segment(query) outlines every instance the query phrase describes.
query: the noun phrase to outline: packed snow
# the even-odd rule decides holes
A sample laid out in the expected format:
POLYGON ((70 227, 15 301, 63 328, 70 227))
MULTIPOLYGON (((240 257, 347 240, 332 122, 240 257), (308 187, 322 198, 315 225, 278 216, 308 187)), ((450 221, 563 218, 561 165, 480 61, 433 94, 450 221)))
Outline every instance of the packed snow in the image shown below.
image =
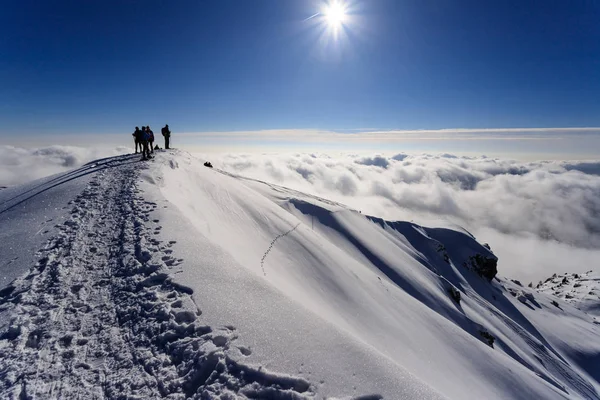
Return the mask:
MULTIPOLYGON (((334 201, 212 168, 183 151, 156 152, 153 160, 141 162, 136 154, 99 159, 74 170, 0 191, 0 262, 3 280, 0 289, 0 397, 12 399, 43 398, 211 398, 464 399, 600 399, 600 327, 593 312, 594 299, 586 298, 588 307, 503 277, 495 254, 464 229, 451 223, 425 226, 371 216, 334 201)), ((374 166, 382 160, 365 160, 374 166)))

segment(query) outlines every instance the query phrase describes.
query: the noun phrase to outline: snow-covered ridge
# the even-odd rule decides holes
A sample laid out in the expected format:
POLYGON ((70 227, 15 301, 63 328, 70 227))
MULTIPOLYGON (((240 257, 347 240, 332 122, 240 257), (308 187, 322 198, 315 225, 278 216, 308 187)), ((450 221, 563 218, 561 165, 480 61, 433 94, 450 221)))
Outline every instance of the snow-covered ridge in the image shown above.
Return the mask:
POLYGON ((248 348, 233 345, 236 338, 235 327, 214 328, 201 324, 198 317, 201 313, 191 298, 194 289, 174 282, 167 271, 184 261, 173 256, 173 241, 164 242, 153 236, 161 230, 158 222, 149 216, 157 206, 154 202, 144 200, 135 186, 140 167, 133 157, 121 157, 87 166, 95 174, 84 190, 71 201, 70 218, 57 228, 58 235, 49 239, 44 247, 37 252, 38 261, 26 275, 14 281, 0 292, 3 321, 2 344, 0 351, 0 388, 3 398, 125 398, 205 398, 235 392, 251 397, 287 398, 309 392, 309 383, 303 379, 270 373, 236 361, 251 353, 248 348))
POLYGON ((367 216, 344 205, 268 183, 229 174, 202 166, 202 162, 183 152, 158 152, 154 160, 142 164, 135 155, 98 160, 68 173, 0 192, 0 265, 7 280, 0 289, 0 396, 115 398, 122 395, 150 398, 354 398, 589 398, 599 398, 600 329, 592 317, 560 299, 496 276, 496 256, 466 231, 446 226, 430 227, 367 216))

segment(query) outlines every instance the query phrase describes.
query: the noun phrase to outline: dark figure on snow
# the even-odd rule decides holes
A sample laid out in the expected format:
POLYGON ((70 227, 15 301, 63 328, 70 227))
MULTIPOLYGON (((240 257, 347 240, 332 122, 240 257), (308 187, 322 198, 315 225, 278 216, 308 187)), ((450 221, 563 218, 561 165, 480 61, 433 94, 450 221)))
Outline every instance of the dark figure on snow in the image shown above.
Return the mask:
POLYGON ((165 149, 169 149, 169 144, 171 132, 170 132, 168 124, 166 124, 161 130, 161 132, 164 138, 165 142, 165 149))
POLYGON ((146 128, 147 127, 142 127, 141 143, 142 145, 142 160, 146 160, 150 158, 149 142, 150 136, 146 128))
POLYGON ((134 133, 131 135, 134 137, 135 147, 135 154, 139 153, 138 152, 138 146, 141 152, 142 148, 142 147, 140 139, 141 137, 141 130, 136 125, 134 133))
POLYGON ((150 128, 150 126, 148 126, 147 125, 146 130, 149 136, 149 148, 151 153, 155 152, 154 151, 154 145, 153 147, 154 140, 154 136, 153 132, 150 128))

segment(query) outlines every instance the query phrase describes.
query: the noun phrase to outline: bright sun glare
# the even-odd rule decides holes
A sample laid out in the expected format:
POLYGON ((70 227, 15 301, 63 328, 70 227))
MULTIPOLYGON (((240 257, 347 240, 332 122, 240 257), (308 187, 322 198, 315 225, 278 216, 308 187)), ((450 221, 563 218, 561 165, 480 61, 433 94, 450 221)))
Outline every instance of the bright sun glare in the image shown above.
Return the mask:
POLYGON ((324 10, 323 13, 326 19, 328 24, 332 27, 337 27, 343 24, 346 19, 347 13, 346 15, 346 10, 343 4, 337 1, 334 1, 327 6, 324 10))

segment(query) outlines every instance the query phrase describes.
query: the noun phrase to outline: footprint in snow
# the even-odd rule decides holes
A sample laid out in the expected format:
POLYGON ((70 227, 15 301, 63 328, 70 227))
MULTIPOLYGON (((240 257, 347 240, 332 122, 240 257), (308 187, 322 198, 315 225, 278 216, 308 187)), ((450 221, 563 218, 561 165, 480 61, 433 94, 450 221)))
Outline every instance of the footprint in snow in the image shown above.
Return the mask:
POLYGON ((248 348, 244 346, 238 346, 238 348, 242 355, 246 356, 246 357, 251 355, 252 353, 251 349, 248 348))
POLYGON ((230 341, 230 339, 223 335, 216 335, 218 336, 214 336, 212 339, 213 344, 218 347, 225 347, 230 341))

